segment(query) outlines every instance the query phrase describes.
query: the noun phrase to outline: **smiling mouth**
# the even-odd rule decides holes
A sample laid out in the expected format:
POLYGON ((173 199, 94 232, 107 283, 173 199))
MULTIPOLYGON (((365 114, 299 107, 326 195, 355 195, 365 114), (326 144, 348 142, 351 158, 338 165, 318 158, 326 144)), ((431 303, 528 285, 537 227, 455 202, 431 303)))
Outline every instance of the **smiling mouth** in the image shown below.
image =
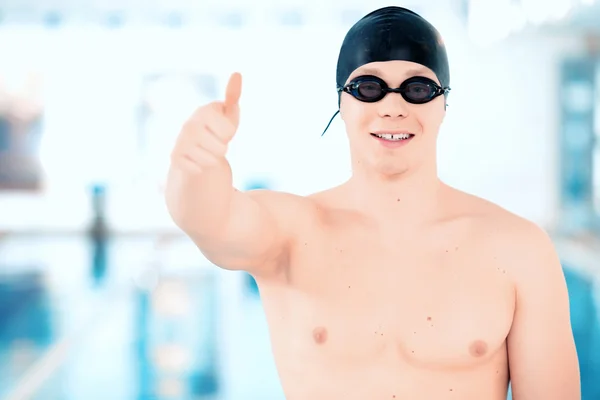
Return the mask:
POLYGON ((371 133, 372 136, 385 140, 394 141, 400 141, 409 139, 415 136, 413 135, 415 134, 403 133, 399 133, 395 134, 389 133, 382 133, 374 134, 376 133, 371 133))

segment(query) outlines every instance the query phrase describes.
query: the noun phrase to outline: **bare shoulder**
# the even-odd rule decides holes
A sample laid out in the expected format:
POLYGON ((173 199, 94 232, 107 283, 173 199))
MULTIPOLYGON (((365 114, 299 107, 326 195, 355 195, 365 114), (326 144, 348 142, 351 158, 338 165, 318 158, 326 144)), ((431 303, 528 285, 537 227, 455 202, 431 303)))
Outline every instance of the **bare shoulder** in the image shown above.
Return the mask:
POLYGON ((263 206, 268 207, 269 210, 278 213, 284 213, 290 211, 298 211, 298 209, 307 206, 307 198, 302 196, 297 195, 290 193, 266 189, 255 189, 244 192, 251 198, 263 206))
POLYGON ((552 240, 547 231, 539 225, 496 204, 482 198, 461 192, 460 196, 464 199, 465 210, 469 209, 473 222, 473 232, 479 240, 483 241, 482 245, 494 253, 502 261, 506 268, 515 279, 534 279, 541 274, 545 274, 560 267, 560 262, 552 240))
POLYGON ((302 228, 310 225, 317 218, 329 191, 325 191, 305 196, 279 191, 263 189, 254 189, 246 192, 252 199, 258 203, 274 217, 286 230, 291 231, 301 230, 302 228))

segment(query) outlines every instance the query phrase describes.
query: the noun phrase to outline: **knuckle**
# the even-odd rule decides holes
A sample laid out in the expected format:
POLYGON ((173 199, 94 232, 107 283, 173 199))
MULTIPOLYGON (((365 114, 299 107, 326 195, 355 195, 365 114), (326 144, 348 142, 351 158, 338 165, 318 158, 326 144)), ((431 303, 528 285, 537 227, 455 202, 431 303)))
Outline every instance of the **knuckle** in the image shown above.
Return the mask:
POLYGON ((191 134, 193 134, 198 129, 198 125, 195 121, 189 120, 183 124, 180 134, 180 138, 185 138, 191 134))

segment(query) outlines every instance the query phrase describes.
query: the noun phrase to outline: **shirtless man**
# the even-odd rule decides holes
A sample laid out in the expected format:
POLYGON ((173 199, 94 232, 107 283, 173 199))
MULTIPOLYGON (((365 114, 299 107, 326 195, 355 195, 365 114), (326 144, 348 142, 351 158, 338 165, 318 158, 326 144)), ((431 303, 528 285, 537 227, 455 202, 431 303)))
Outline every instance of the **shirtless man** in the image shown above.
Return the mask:
POLYGON ((511 380, 514 400, 580 400, 579 368, 570 322, 567 289, 559 260, 548 235, 537 226, 489 202, 447 186, 438 178, 436 164, 436 138, 444 116, 449 76, 445 50, 436 30, 424 19, 405 9, 390 6, 367 15, 348 32, 340 53, 337 80, 340 96, 340 114, 345 124, 350 145, 353 174, 349 180, 336 187, 307 197, 265 190, 239 192, 232 187, 232 172, 224 155, 239 123, 240 74, 231 75, 224 102, 214 102, 198 109, 182 129, 173 152, 165 199, 173 219, 210 261, 226 270, 245 270, 257 279, 269 325, 272 348, 287 400, 381 400, 504 400, 511 380), (385 92, 385 83, 400 90, 385 92))

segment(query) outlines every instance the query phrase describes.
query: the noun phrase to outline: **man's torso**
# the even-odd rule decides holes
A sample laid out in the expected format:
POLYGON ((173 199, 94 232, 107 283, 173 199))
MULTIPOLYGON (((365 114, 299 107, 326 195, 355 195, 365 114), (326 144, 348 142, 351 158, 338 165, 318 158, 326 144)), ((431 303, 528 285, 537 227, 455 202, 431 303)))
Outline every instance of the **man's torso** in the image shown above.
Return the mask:
POLYGON ((510 271, 509 258, 502 250, 502 210, 482 200, 464 197, 471 205, 446 220, 411 231, 401 228, 386 232, 360 214, 317 203, 316 211, 305 214, 284 272, 276 279, 257 279, 270 328, 272 345, 282 384, 288 400, 318 399, 428 399, 495 400, 506 399, 508 376, 506 338, 510 330, 515 306, 515 290, 510 271))

